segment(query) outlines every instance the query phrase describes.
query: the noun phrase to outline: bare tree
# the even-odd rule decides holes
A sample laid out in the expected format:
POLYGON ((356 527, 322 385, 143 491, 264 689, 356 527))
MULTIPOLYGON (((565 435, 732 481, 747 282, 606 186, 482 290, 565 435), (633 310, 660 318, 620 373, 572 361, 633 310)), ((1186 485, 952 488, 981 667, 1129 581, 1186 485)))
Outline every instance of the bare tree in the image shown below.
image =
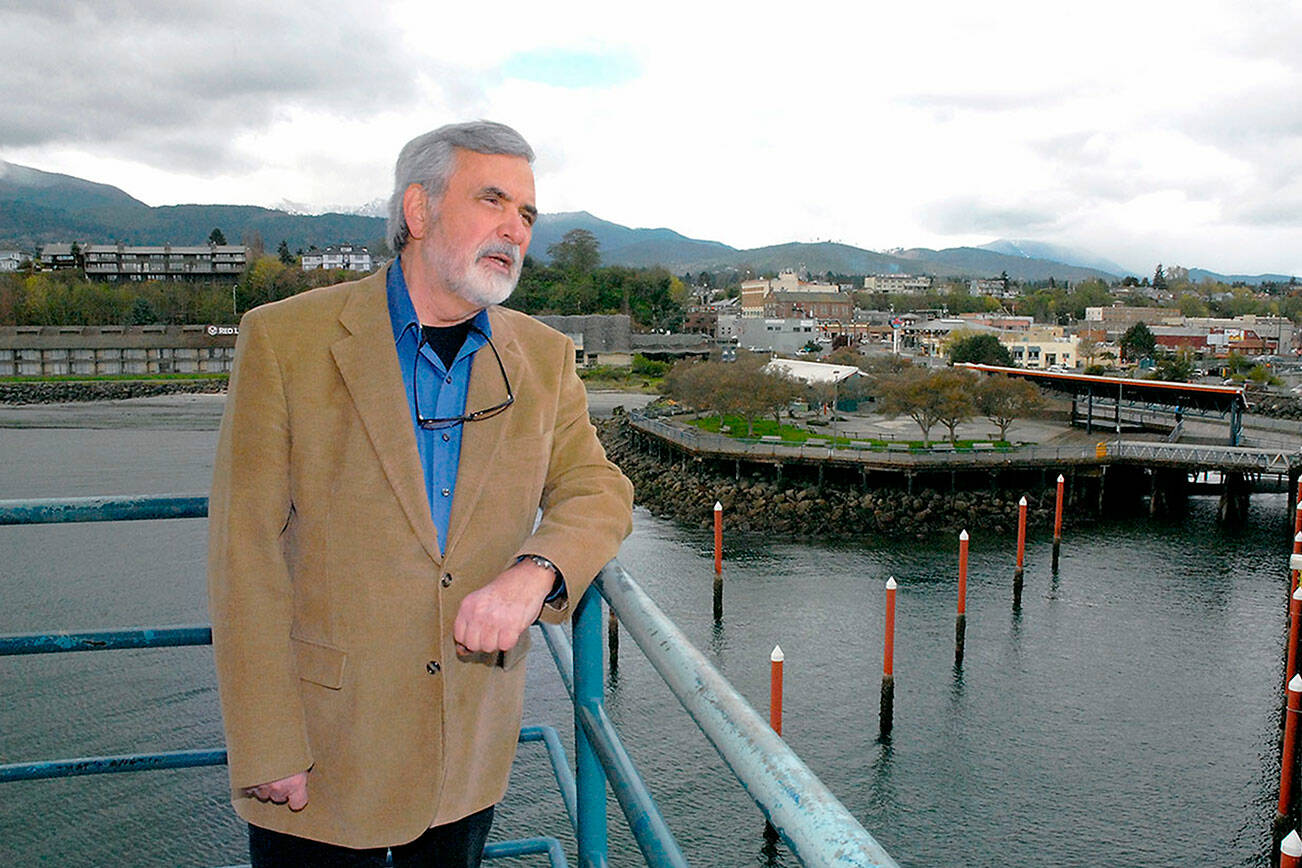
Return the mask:
POLYGON ((877 385, 877 402, 882 413, 890 417, 905 415, 914 420, 922 431, 924 443, 929 443, 929 431, 940 419, 943 408, 942 397, 933 387, 931 375, 919 368, 909 368, 897 374, 880 378, 877 385))
POLYGON ((1016 419, 1025 416, 1043 404, 1043 399, 1038 389, 1031 383, 1025 380, 1001 375, 993 375, 985 378, 976 388, 976 402, 979 412, 1000 428, 1000 440, 1007 440, 1007 428, 1016 419))
POLYGON ((967 371, 951 368, 945 368, 932 373, 927 379, 931 388, 937 395, 937 420, 947 428, 951 445, 956 445, 956 429, 958 425, 970 419, 977 410, 974 394, 977 384, 976 376, 967 371))

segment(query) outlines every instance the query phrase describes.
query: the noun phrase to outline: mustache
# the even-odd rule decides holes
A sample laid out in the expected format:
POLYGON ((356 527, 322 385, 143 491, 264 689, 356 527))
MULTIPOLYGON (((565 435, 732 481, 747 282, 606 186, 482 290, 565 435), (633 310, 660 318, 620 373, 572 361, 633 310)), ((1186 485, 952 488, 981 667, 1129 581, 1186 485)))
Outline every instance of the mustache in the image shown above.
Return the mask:
POLYGON ((520 263, 520 249, 519 245, 502 242, 489 242, 480 248, 476 253, 476 260, 491 256, 502 256, 508 258, 514 268, 520 263))

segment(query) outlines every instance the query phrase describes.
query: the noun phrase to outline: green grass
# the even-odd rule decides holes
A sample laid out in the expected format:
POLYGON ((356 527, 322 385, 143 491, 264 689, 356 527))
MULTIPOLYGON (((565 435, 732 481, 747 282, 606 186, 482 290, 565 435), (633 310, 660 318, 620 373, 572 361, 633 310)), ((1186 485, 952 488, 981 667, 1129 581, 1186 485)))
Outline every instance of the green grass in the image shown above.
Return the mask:
POLYGON ((228 373, 178 373, 174 374, 129 374, 107 375, 57 375, 40 377, 30 376, 0 376, 0 383, 44 383, 69 382, 160 381, 215 380, 225 380, 229 378, 228 373))
MULTIPOLYGON (((782 442, 800 446, 810 439, 820 440, 827 444, 833 443, 829 431, 811 431, 791 425, 776 423, 772 418, 756 419, 753 424, 753 433, 748 436, 746 420, 740 416, 726 414, 722 421, 730 430, 722 433, 737 439, 757 439, 767 436, 781 436, 782 442)), ((839 435, 835 438, 835 445, 841 447, 853 444, 885 451, 890 443, 907 445, 910 450, 925 450, 930 447, 921 440, 883 440, 871 438, 850 438, 839 435)), ((688 424, 712 433, 720 433, 720 418, 717 414, 688 420, 688 424)), ((994 441, 966 439, 958 439, 956 449, 970 451, 974 442, 992 442, 996 447, 1007 448, 1012 445, 1007 441, 994 441)), ((949 443, 946 438, 936 437, 927 442, 932 446, 949 443)))

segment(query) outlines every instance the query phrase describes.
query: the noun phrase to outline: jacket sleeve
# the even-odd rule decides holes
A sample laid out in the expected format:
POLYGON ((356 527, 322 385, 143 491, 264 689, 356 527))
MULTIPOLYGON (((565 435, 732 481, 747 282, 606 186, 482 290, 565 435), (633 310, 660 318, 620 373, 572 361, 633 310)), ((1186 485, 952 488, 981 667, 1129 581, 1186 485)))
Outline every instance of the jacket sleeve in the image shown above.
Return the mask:
POLYGON ((541 502, 542 517, 533 534, 521 546, 516 555, 531 553, 549 558, 561 571, 566 583, 566 601, 545 605, 539 619, 549 623, 560 623, 570 616, 571 604, 580 598, 601 568, 617 554, 620 544, 631 530, 633 486, 617 467, 608 460, 589 417, 586 390, 575 369, 573 344, 567 338, 564 343, 555 427, 541 502))
POLYGON ((290 574, 283 545, 292 517, 289 420, 282 371, 264 322, 256 311, 243 317, 218 444, 209 509, 208 586, 218 684, 225 729, 231 785, 237 793, 246 787, 277 780, 308 769, 312 763, 291 646, 292 596, 290 574))

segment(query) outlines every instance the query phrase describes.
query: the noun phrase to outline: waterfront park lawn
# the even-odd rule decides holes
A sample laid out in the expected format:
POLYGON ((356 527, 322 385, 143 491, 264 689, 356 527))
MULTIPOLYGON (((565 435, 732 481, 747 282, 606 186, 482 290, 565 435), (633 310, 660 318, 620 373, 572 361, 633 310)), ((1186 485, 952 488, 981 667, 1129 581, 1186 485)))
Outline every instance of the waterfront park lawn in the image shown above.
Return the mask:
MULTIPOLYGON (((722 433, 739 440, 757 440, 778 436, 784 444, 804 445, 811 440, 816 441, 809 445, 826 446, 834 444, 830 429, 814 431, 794 425, 779 423, 771 418, 756 418, 749 434, 746 419, 740 415, 724 414, 699 417, 687 420, 688 424, 710 433, 720 433, 722 420, 722 433)), ((942 436, 927 440, 888 440, 837 435, 835 439, 836 447, 854 447, 863 449, 886 450, 890 448, 927 449, 940 445, 949 446, 949 440, 942 436)), ((1001 449, 1010 447, 1009 441, 978 441, 970 439, 958 439, 953 447, 960 450, 972 450, 974 443, 989 444, 1001 449)))

